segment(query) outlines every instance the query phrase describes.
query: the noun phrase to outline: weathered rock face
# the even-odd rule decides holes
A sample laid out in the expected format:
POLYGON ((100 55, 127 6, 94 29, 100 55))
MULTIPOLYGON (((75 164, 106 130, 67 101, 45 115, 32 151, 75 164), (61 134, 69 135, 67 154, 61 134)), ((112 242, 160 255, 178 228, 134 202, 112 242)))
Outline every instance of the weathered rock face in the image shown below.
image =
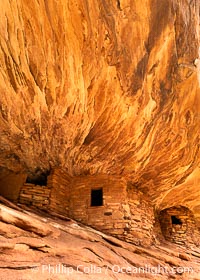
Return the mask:
POLYGON ((0 180, 6 176, 8 170, 19 173, 51 170, 58 165, 71 175, 106 173, 124 176, 142 191, 149 194, 158 209, 163 209, 175 205, 184 205, 192 210, 196 218, 200 219, 199 212, 200 206, 198 181, 200 156, 199 148, 200 94, 199 85, 200 81, 199 46, 199 1, 176 0, 154 0, 136 1, 132 0, 104 1, 100 0, 42 1, 25 0, 11 1, 5 0, 0 3, 1 10, 0 29, 0 148, 0 180))

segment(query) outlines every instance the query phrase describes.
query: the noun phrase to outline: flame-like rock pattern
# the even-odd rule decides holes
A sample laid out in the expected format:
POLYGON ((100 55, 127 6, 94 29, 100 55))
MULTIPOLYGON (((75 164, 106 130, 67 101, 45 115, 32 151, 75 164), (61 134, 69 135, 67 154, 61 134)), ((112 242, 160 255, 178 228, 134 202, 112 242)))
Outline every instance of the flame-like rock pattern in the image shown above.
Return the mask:
POLYGON ((199 10, 200 1, 190 0, 92 0, 47 1, 39 0, 5 0, 0 3, 1 12, 0 27, 0 163, 2 174, 8 169, 15 172, 41 170, 48 170, 59 165, 71 175, 107 173, 124 176, 138 188, 151 196, 157 208, 161 209, 180 204, 189 207, 200 220, 199 164, 200 160, 199 144, 200 103, 199 10))

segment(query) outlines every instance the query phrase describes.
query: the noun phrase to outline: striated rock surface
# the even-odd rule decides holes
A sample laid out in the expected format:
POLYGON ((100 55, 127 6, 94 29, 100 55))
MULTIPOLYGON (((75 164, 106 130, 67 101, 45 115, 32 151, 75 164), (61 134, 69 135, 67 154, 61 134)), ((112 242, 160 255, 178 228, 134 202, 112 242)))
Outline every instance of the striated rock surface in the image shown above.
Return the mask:
POLYGON ((110 174, 123 176, 140 190, 150 195, 156 208, 160 210, 175 205, 183 205, 192 210, 196 218, 200 223, 200 192, 199 188, 200 162, 199 143, 200 101, 199 2, 194 0, 151 0, 139 1, 133 0, 103 1, 75 0, 63 1, 21 0, 13 1, 5 0, 0 3, 1 12, 0 25, 0 183, 9 172, 20 173, 34 172, 37 170, 45 172, 58 166, 72 176, 87 174, 110 174))

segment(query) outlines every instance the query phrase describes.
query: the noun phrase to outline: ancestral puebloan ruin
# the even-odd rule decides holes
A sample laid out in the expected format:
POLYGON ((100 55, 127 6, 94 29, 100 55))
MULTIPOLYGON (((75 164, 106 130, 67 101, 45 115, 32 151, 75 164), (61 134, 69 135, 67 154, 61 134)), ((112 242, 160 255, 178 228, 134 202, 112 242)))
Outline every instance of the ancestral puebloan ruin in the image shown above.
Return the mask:
POLYGON ((30 183, 31 179, 26 178, 29 183, 25 183, 19 190, 18 196, 16 196, 16 202, 54 213, 65 215, 85 224, 129 242, 146 246, 153 244, 156 238, 159 238, 159 228, 166 239, 177 244, 192 245, 200 245, 200 233, 193 214, 188 208, 180 206, 173 207, 162 210, 160 213, 156 213, 152 203, 148 196, 142 193, 131 184, 126 182, 123 177, 106 175, 90 176, 69 177, 62 170, 56 169, 44 181, 44 175, 40 177, 41 181, 35 179, 37 178, 32 179, 34 183, 30 183), (36 181, 41 185, 35 185, 36 181))
POLYGON ((101 0, 36 0, 20 0, 12 1, 1 1, 0 40, 0 196, 19 206, 50 215, 59 215, 134 245, 148 247, 162 242, 186 248, 197 248, 200 244, 200 67, 200 2, 196 0, 116 0, 105 1, 101 0))

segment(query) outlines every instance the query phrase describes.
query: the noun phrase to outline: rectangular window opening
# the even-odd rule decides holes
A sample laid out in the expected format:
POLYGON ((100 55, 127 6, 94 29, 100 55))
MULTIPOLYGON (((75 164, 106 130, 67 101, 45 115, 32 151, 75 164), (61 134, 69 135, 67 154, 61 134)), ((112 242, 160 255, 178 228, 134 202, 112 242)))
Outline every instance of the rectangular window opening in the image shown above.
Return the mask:
POLYGON ((91 206, 102 206, 103 204, 103 189, 101 188, 97 189, 92 189, 91 192, 91 206))
POLYGON ((171 216, 171 218, 172 224, 177 225, 182 225, 182 221, 178 218, 175 216, 171 216))

